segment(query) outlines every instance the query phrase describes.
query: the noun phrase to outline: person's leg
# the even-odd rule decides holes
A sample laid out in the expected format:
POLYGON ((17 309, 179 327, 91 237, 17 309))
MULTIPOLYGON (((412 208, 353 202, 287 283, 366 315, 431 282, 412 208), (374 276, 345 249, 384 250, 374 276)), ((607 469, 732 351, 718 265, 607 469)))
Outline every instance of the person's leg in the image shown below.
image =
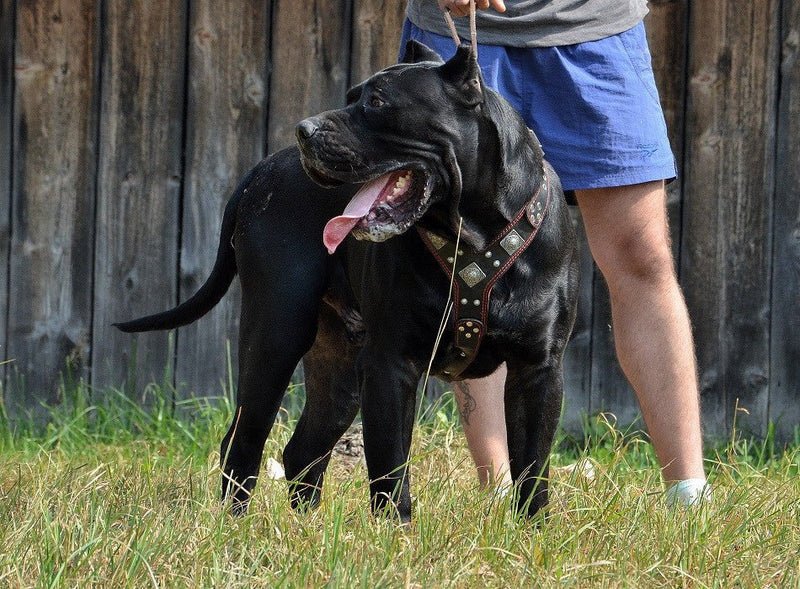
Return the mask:
POLYGON ((510 486, 512 482, 510 473, 507 437, 504 408, 504 386, 506 375, 506 368, 504 363, 495 373, 482 379, 466 380, 454 384, 454 390, 463 428, 470 452, 476 467, 481 487, 485 488, 492 486, 503 488, 510 486))
POLYGON ((688 312, 674 271, 666 211, 666 194, 663 181, 621 187, 576 191, 591 252, 609 287, 615 344, 620 365, 635 391, 666 482, 704 478, 696 364, 688 312))

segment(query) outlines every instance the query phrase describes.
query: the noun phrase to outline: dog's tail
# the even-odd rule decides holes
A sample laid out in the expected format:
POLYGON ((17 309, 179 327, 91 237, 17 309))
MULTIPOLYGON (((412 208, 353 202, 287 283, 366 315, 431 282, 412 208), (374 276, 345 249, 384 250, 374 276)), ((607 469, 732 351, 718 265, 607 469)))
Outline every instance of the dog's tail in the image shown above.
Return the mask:
POLYGON ((232 241, 236 224, 238 204, 244 188, 250 179, 249 175, 240 184, 226 206, 222 222, 218 249, 214 267, 205 282, 193 296, 172 309, 159 313, 124 322, 112 324, 123 332, 139 332, 172 329, 189 324, 203 316, 215 306, 225 294, 237 273, 234 247, 232 241))

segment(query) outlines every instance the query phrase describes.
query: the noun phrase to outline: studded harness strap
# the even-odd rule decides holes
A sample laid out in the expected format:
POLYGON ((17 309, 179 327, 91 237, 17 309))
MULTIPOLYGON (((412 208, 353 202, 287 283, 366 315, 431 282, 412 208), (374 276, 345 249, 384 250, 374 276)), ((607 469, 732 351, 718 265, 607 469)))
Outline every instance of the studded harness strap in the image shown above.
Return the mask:
POLYGON ((417 228, 422 240, 449 278, 453 279, 454 338, 453 345, 446 357, 443 372, 452 378, 458 378, 474 360, 488 328, 487 321, 490 296, 493 286, 507 271, 533 241, 549 208, 551 195, 549 174, 545 170, 544 181, 531 199, 514 218, 484 250, 478 251, 466 246, 460 247, 457 253, 454 243, 426 230, 417 228), (452 276, 454 261, 460 269, 452 276))

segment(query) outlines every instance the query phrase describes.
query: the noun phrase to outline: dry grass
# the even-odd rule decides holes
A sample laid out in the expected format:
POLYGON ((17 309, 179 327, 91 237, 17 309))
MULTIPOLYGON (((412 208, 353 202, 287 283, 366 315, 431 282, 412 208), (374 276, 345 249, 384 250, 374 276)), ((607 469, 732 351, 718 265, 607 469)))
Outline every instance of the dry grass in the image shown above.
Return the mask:
MULTIPOLYGON (((249 515, 235 520, 218 504, 219 471, 214 447, 220 439, 229 410, 224 407, 195 420, 150 419, 146 414, 83 408, 84 417, 63 420, 44 434, 4 433, 0 448, 0 587, 319 587, 509 587, 520 586, 677 587, 800 587, 800 453, 796 447, 781 454, 740 442, 722 451, 709 463, 715 486, 714 504, 691 512, 671 511, 664 506, 649 445, 607 427, 597 427, 591 446, 582 451, 563 450, 553 460, 561 466, 587 456, 596 466, 594 481, 563 470, 555 472, 550 516, 544 524, 511 518, 507 505, 478 490, 453 412, 443 408, 417 430, 412 459, 412 491, 415 496, 415 521, 406 529, 369 516, 365 470, 358 461, 339 459, 333 461, 321 508, 302 515, 288 509, 285 481, 260 481, 249 515), (125 429, 113 424, 128 419, 125 429)), ((292 427, 279 423, 268 443, 264 457, 278 457, 292 427)))

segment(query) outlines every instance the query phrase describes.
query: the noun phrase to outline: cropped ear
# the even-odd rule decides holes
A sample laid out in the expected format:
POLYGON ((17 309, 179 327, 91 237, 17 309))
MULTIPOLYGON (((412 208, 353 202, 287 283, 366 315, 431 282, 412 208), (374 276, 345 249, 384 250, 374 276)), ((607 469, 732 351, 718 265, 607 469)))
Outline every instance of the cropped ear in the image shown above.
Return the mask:
POLYGON ((425 45, 413 39, 407 41, 404 54, 400 62, 409 64, 429 61, 437 63, 444 63, 443 59, 434 51, 425 45))
POLYGON ((363 88, 364 84, 363 82, 359 84, 348 89, 346 93, 346 104, 349 105, 357 101, 361 95, 363 88))
POLYGON ((467 106, 473 107, 482 103, 484 99, 483 82, 476 56, 469 45, 462 44, 457 50, 455 55, 439 68, 443 79, 454 87, 457 91, 456 96, 467 106))

